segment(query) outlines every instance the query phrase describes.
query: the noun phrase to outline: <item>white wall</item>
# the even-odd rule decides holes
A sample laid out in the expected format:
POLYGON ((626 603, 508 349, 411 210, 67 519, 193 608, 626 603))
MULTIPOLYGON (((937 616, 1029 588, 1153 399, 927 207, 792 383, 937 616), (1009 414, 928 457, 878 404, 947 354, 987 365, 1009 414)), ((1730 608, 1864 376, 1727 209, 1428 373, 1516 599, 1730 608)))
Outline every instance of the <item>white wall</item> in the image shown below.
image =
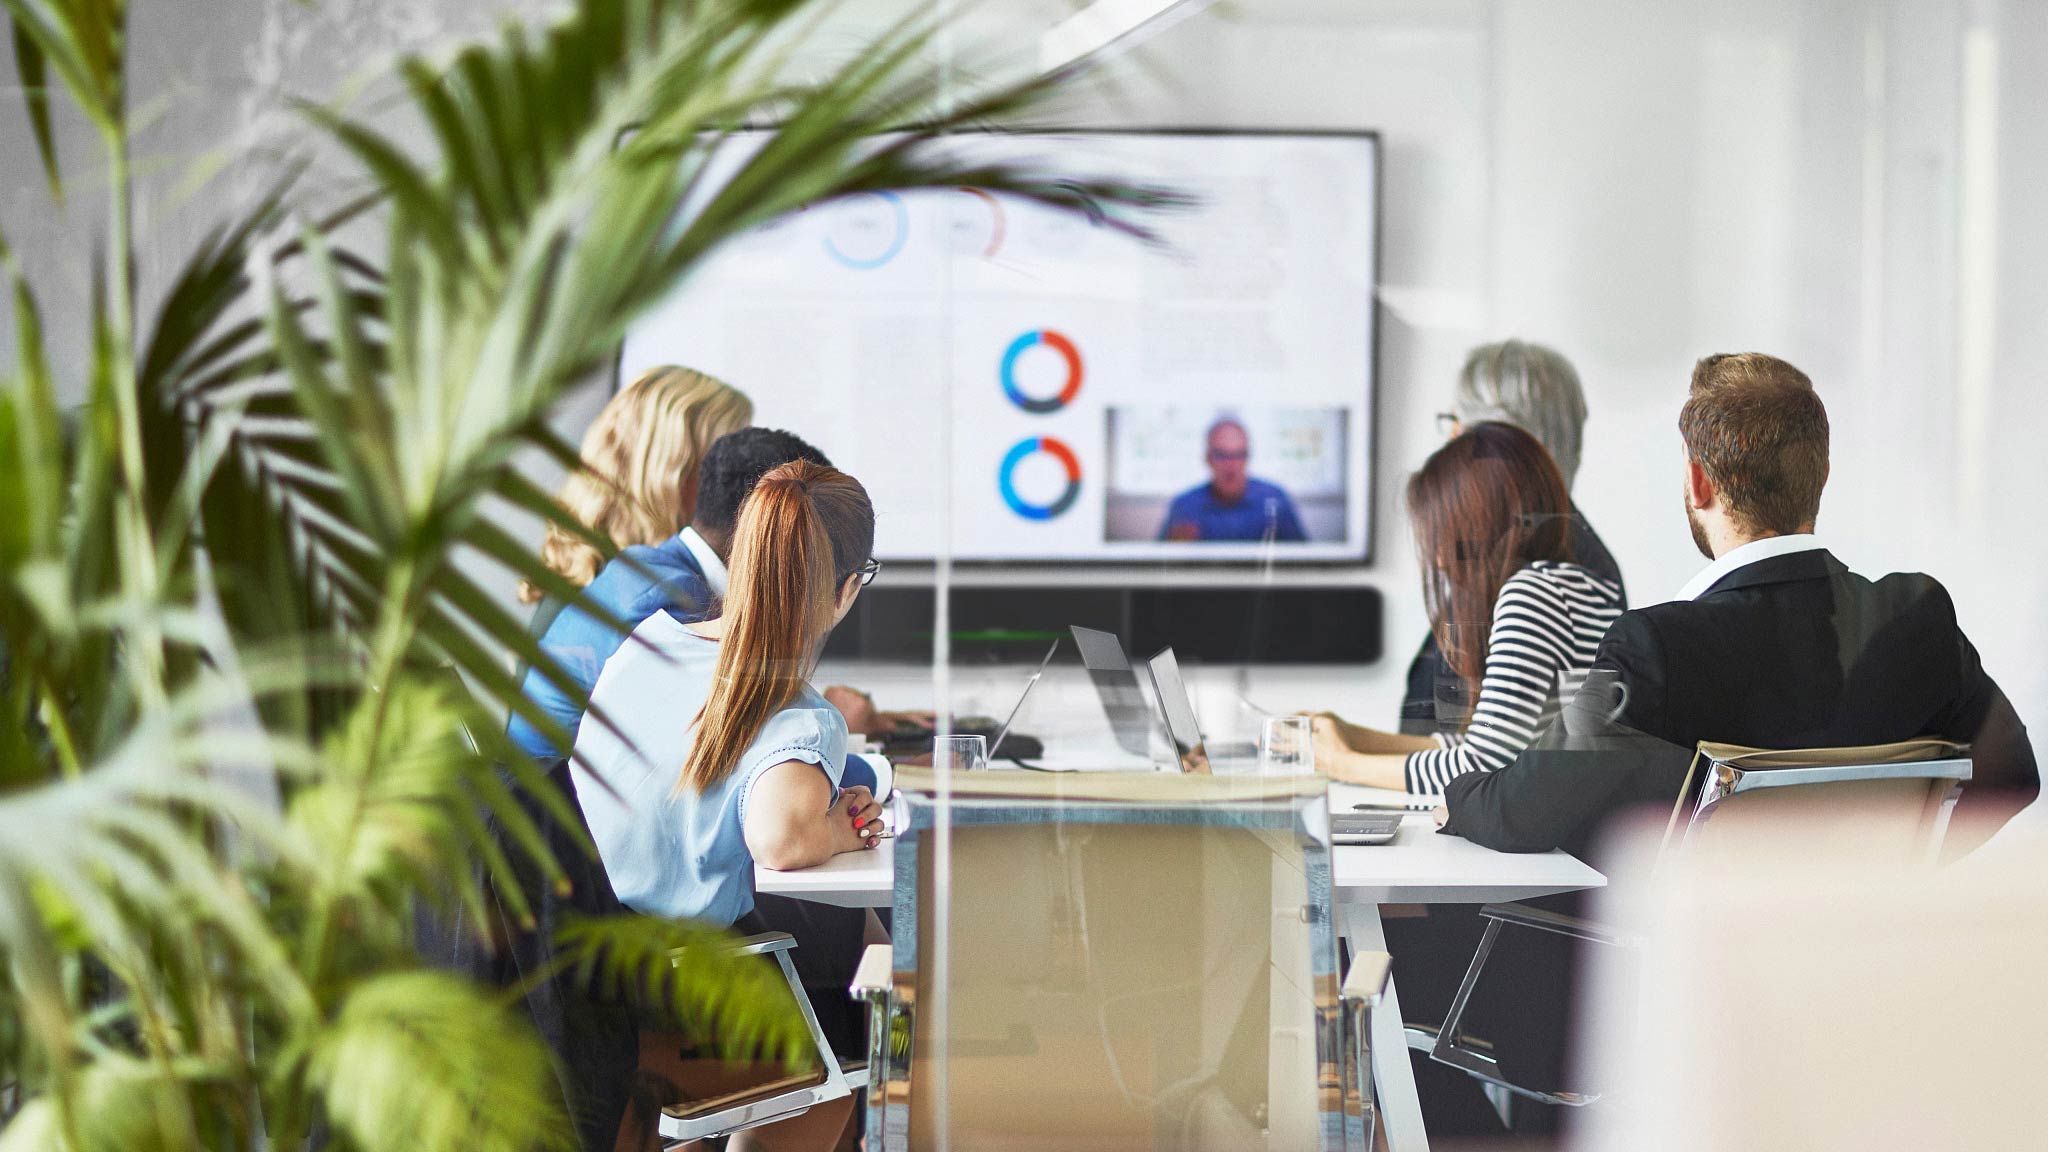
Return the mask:
POLYGON ((2034 3, 1602 0, 1435 3, 1263 0, 1212 10, 1149 41, 1116 71, 1120 97, 1104 118, 1120 123, 1379 128, 1386 143, 1379 568, 1367 577, 1387 593, 1390 658, 1347 679, 1263 671, 1252 678, 1261 702, 1325 704, 1383 717, 1396 699, 1406 649, 1424 630, 1397 507, 1400 478, 1437 443, 1431 420, 1468 345, 1513 334, 1555 344, 1580 366, 1592 412, 1576 497, 1620 560, 1637 603, 1667 597, 1700 565, 1679 513, 1677 411, 1692 360, 1710 351, 1769 350, 1806 368, 1830 406, 1834 469, 1819 530, 1859 572, 1926 569, 1953 589, 1965 626, 2028 720, 2048 726, 2048 579, 2040 437, 2048 432, 2048 401, 2037 367, 2048 360, 2048 288, 2039 272, 2048 241, 2040 178, 2048 173, 2048 126, 2036 115, 2048 86, 2048 6, 2034 3))

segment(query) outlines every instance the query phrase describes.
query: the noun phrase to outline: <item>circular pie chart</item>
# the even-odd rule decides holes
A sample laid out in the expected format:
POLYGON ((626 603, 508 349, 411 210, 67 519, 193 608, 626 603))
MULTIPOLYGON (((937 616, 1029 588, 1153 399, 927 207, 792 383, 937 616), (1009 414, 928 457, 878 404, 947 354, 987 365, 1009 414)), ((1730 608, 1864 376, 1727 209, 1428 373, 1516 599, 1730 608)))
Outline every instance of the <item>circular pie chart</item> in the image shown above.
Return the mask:
POLYGON ((1034 414, 1045 414, 1059 411, 1073 401, 1082 386, 1084 371, 1082 359, 1076 345, 1063 334, 1050 328, 1023 332, 1008 345, 1001 359, 1000 381, 1008 398, 1023 411, 1034 414), (1017 369, 1020 360, 1028 351, 1042 346, 1056 353, 1065 363, 1065 381, 1057 392, 1048 396, 1030 396, 1019 383, 1017 369))
POLYGON ((1065 512, 1077 501, 1081 487, 1081 470, 1079 460, 1071 448, 1061 440, 1047 436, 1027 438, 1018 442, 1007 452, 999 468, 998 482, 1002 499, 1015 514, 1025 519, 1037 521, 1051 520, 1065 512), (1039 503, 1028 500, 1018 493, 1015 474, 1025 462, 1039 454, 1049 456, 1065 469, 1065 488, 1050 502, 1039 503))

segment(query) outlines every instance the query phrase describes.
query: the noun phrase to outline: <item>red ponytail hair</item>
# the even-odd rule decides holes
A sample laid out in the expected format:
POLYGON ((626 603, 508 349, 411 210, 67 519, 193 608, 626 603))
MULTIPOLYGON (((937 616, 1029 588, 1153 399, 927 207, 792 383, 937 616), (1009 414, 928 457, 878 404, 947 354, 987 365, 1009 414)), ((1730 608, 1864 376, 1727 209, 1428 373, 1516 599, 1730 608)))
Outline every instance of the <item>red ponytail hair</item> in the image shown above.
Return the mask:
POLYGON ((773 714, 800 695, 833 619, 842 584, 872 555, 875 513, 861 483, 838 470, 798 460, 764 474, 743 504, 734 533, 730 582, 723 613, 726 624, 711 692, 694 722, 698 731, 675 788, 702 791, 727 777, 773 714))

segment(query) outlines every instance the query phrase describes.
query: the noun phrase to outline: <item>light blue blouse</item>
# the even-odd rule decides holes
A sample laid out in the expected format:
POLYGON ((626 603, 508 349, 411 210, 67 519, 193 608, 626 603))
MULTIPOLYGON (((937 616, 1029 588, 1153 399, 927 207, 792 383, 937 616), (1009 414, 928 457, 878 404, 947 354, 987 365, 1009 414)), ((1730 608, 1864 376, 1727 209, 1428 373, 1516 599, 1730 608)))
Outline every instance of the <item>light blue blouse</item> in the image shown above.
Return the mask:
POLYGON ((694 741, 694 721, 711 688, 720 645, 695 634, 665 612, 649 616, 602 669, 591 697, 593 715, 578 731, 572 773, 578 797, 612 886, 623 903, 645 914, 732 924, 754 907, 753 860, 743 832, 750 792, 763 771, 791 759, 818 765, 837 794, 844 769, 847 732, 843 718, 811 687, 767 721, 732 773, 704 792, 675 792, 674 785, 694 741))

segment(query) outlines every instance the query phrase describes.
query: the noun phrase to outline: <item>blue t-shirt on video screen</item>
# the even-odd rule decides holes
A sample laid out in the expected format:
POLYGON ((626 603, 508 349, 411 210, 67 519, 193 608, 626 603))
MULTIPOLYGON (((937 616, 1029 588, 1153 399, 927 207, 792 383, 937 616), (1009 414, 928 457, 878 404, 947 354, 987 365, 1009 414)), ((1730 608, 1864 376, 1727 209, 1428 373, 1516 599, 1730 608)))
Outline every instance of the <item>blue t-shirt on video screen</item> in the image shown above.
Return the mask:
POLYGON ((1177 496, 1170 505, 1159 535, 1160 541, 1258 541, 1266 539, 1270 528, 1273 539, 1280 542, 1300 542, 1308 539, 1291 498, 1280 486, 1254 478, 1248 480, 1242 498, 1226 503, 1217 498, 1211 485, 1206 483, 1177 496))

